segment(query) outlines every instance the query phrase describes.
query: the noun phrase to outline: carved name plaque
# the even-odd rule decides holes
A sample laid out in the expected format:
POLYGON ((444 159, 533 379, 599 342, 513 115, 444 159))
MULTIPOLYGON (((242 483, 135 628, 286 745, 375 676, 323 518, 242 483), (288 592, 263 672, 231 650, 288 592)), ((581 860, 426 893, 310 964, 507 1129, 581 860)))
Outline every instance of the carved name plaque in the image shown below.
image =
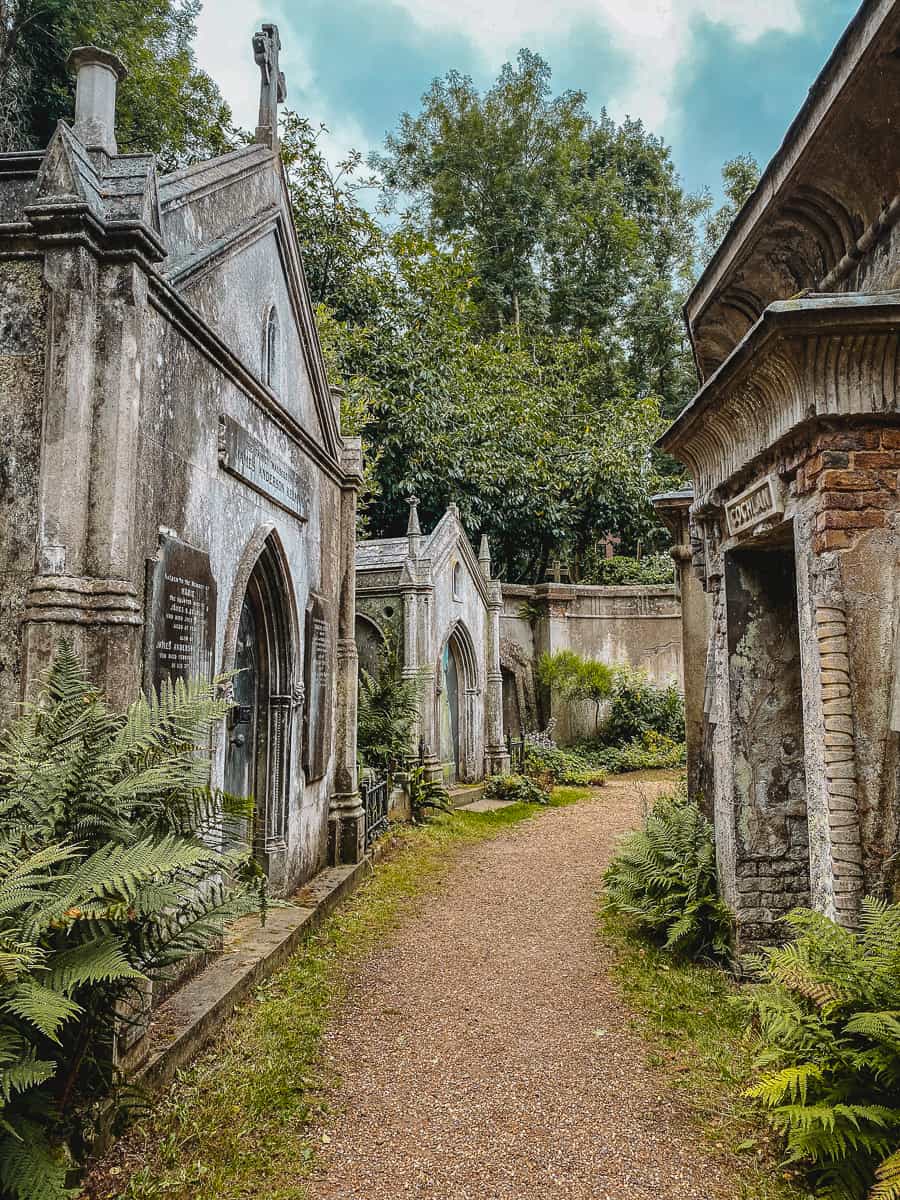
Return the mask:
POLYGON ((306 612, 304 669, 305 692, 303 765, 308 781, 317 780, 326 774, 330 754, 332 699, 332 669, 331 630, 324 603, 320 597, 313 596, 306 612))
POLYGON ((230 417, 222 413, 219 419, 219 463, 222 468, 303 521, 307 520, 306 511, 307 505, 304 481, 301 475, 292 465, 269 451, 261 441, 230 417))
POLYGON ((728 530, 731 536, 752 528, 762 521, 782 517, 784 510, 782 487, 780 482, 776 476, 769 475, 746 490, 725 505, 728 530))
POLYGON ((158 556, 149 563, 147 597, 147 654, 149 680, 157 690, 165 679, 213 678, 217 590, 207 554, 172 537, 161 536, 158 556))

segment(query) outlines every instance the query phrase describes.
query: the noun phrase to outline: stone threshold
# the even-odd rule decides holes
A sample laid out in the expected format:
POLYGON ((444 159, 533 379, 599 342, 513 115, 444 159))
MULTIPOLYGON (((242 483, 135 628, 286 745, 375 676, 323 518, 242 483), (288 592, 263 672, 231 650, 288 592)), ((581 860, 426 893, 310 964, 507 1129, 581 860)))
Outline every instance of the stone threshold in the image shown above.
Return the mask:
POLYGON ((149 1058, 131 1075, 132 1083, 149 1092, 159 1091, 210 1042, 251 989, 291 958, 306 933, 316 928, 347 894, 372 870, 372 856, 367 856, 360 863, 323 870, 297 892, 288 906, 270 908, 263 926, 256 915, 243 918, 228 931, 222 952, 152 1012, 146 1038, 150 1048, 149 1058))
POLYGON ((471 803, 481 799, 484 793, 484 783, 463 785, 455 785, 448 788, 451 807, 455 809, 467 806, 471 803))

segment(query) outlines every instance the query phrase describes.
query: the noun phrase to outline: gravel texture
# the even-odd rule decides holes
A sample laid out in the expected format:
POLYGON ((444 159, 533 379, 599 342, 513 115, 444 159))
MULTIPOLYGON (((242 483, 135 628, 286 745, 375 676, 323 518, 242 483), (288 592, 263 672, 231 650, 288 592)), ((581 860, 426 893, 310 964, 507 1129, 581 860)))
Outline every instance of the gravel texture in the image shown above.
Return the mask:
POLYGON ((341 1079, 329 1122, 320 1132, 323 1148, 309 1194, 317 1200, 528 1200, 554 1197, 586 1200, 733 1200, 737 1190, 729 1165, 710 1156, 667 1083, 644 1065, 647 1047, 629 1027, 630 1016, 608 974, 609 954, 597 936, 597 892, 617 835, 636 824, 644 804, 666 783, 611 780, 592 800, 548 812, 464 853, 444 885, 362 968, 326 1037, 325 1054, 341 1079))

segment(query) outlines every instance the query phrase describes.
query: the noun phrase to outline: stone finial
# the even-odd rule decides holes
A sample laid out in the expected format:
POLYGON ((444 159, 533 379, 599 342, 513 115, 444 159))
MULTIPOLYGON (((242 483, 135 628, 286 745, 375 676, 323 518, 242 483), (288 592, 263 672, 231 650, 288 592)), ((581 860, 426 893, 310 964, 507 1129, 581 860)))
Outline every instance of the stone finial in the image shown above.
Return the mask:
POLYGON ((422 535, 418 515, 418 497, 410 496, 407 500, 410 509, 407 532, 409 547, 409 556, 415 560, 419 558, 421 551, 422 535))
POLYGON ((266 145, 277 152, 279 144, 278 133, 278 105, 287 99, 287 91, 284 73, 279 68, 280 37, 277 25, 264 23, 261 29, 253 35, 252 43, 255 61, 260 68, 261 80, 258 123, 254 139, 256 143, 266 145))
POLYGON ((491 556, 488 535, 482 534, 480 542, 479 555, 479 563, 482 575, 486 580, 490 581, 491 577, 491 556))
POLYGON ((68 69, 76 73, 76 93, 74 133, 87 149, 103 149, 107 154, 116 155, 118 151, 115 133, 115 118, 117 86, 127 75, 126 67, 115 54, 92 46, 73 48, 67 62, 68 69))

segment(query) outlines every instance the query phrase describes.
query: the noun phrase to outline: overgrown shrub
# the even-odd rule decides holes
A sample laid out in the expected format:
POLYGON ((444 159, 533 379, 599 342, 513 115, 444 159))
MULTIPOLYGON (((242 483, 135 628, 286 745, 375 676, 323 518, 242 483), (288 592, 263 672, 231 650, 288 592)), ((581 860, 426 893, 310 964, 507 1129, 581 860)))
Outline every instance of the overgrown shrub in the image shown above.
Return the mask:
POLYGON ((112 1044, 127 1005, 140 1012, 140 989, 168 972, 184 957, 208 948, 219 936, 225 921, 256 907, 245 886, 228 882, 237 873, 253 874, 248 848, 225 853, 216 848, 245 834, 253 816, 249 802, 210 791, 208 759, 200 752, 228 708, 208 684, 166 686, 160 697, 136 701, 123 716, 112 712, 84 676, 76 656, 63 644, 40 695, 0 742, 0 1073, 0 1196, 22 1200, 52 1200, 73 1194, 65 1187, 68 1169, 87 1149, 90 1104, 115 1084, 112 1044))
POLYGON ((646 733, 651 731, 663 735, 677 744, 685 740, 684 710, 683 699, 675 683, 662 687, 655 685, 644 671, 618 665, 615 670, 610 702, 603 728, 603 739, 608 744, 625 745, 641 741, 646 733))
POLYGON ((358 704, 358 755, 364 766, 387 772, 393 762, 402 760, 412 752, 411 737, 418 714, 419 687, 416 680, 403 677, 402 659, 394 636, 389 632, 378 653, 377 668, 374 674, 360 669, 358 704))
POLYGON ((590 759, 607 771, 614 774, 645 770, 675 768, 684 764, 686 753, 685 742, 676 742, 664 735, 648 729, 641 738, 621 746, 604 746, 590 750, 590 759))
POLYGON ((859 933, 841 927, 824 915, 810 910, 795 910, 784 919, 796 939, 782 947, 768 949, 749 961, 762 985, 749 991, 747 1003, 754 1017, 758 1036, 760 1081, 747 1093, 762 1102, 771 1125, 787 1140, 788 1161, 808 1168, 818 1195, 829 1200, 900 1200, 900 906, 869 899, 863 903, 859 933))
POLYGON ((730 913, 717 894, 715 851, 712 827, 683 788, 658 800, 645 819, 643 828, 624 837, 604 876, 607 907, 627 918, 636 932, 679 958, 721 958, 729 952, 731 925, 730 913))
POLYGON ((607 777, 607 770, 586 755, 575 750, 552 746, 539 746, 530 744, 526 746, 525 759, 525 773, 530 777, 542 780, 545 784, 583 786, 601 786, 607 777))
POLYGON ((549 790, 540 786, 535 780, 523 775, 511 774, 491 776, 486 782, 484 794, 486 799, 524 803, 548 804, 549 799, 549 790))
POLYGON ((616 555, 610 558, 594 557, 586 560, 581 582, 592 584, 611 586, 620 585, 674 585, 674 563, 668 552, 643 556, 639 559, 622 555, 616 555))

